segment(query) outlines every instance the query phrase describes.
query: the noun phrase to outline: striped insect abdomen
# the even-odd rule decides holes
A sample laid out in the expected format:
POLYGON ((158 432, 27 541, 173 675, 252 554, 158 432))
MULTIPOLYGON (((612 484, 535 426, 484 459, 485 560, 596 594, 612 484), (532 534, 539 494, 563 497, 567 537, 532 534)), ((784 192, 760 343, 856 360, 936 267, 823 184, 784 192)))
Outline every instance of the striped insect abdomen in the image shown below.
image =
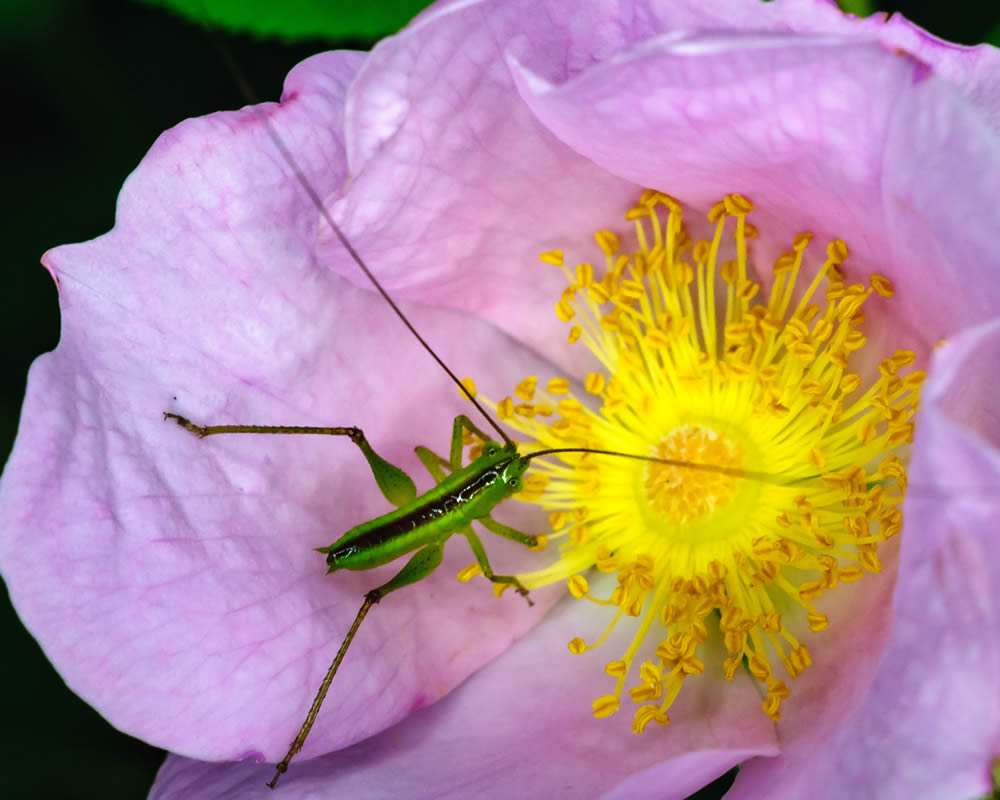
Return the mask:
POLYGON ((445 478, 440 484, 416 498, 413 502, 352 528, 325 550, 330 572, 340 569, 365 570, 387 563, 426 544, 443 540, 476 519, 484 516, 512 492, 506 481, 505 467, 518 457, 512 456, 484 467, 477 461, 445 478))

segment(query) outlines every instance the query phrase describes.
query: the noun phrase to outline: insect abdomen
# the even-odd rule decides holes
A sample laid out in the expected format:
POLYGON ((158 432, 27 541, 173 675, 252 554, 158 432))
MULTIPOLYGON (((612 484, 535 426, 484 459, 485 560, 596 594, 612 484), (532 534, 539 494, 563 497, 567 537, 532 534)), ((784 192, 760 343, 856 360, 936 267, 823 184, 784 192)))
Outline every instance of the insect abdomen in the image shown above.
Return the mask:
POLYGON ((502 470, 498 465, 486 470, 467 468, 448 477, 444 481, 409 504, 351 529, 325 550, 330 572, 339 569, 365 570, 387 563, 426 544, 442 540, 473 521, 486 515, 508 495, 502 477, 502 470))

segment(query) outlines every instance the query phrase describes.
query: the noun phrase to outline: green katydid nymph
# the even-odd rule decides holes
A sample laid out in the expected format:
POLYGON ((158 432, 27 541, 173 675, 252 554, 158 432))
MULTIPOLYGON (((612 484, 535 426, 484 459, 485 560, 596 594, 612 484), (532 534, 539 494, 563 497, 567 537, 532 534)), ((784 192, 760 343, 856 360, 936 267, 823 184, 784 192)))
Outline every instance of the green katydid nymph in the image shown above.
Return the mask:
POLYGON ((523 488, 523 476, 533 458, 562 453, 585 452, 644 460, 676 467, 725 472, 747 477, 746 472, 674 460, 582 448, 553 448, 520 456, 516 445, 489 416, 462 382, 458 384, 504 439, 504 444, 492 440, 464 414, 455 418, 448 459, 420 445, 415 451, 437 484, 418 497, 414 482, 404 471, 377 455, 360 428, 238 425, 200 426, 173 412, 163 415, 201 438, 221 434, 309 434, 346 436, 360 448, 383 495, 396 509, 350 529, 329 546, 316 549, 327 556, 328 574, 342 569, 361 571, 385 565, 404 555, 413 554, 395 577, 366 593, 361 606, 324 679, 303 724, 268 785, 273 788, 304 743, 342 661, 370 608, 390 593, 428 577, 442 561, 445 542, 456 532, 466 537, 484 577, 496 585, 510 585, 532 605, 527 590, 515 576, 494 573, 482 543, 470 525, 475 521, 491 532, 532 548, 538 546, 539 539, 491 519, 492 510, 523 488), (482 441, 481 454, 463 467, 464 435, 468 432, 482 441))

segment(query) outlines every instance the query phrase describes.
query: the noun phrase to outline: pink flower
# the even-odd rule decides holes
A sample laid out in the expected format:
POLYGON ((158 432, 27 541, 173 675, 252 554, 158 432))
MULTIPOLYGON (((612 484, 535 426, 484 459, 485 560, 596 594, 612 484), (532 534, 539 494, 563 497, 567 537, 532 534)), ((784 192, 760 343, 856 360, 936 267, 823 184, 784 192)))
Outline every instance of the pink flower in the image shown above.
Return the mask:
MULTIPOLYGON (((459 586, 452 576, 471 559, 463 545, 450 545, 443 568, 420 586, 385 600, 361 629, 284 792, 352 797, 551 796, 682 797, 742 761, 733 798, 958 797, 986 793, 991 762, 1000 752, 1000 640, 998 636, 1000 423, 993 407, 1000 361, 1000 302, 995 235, 1000 228, 1000 58, 992 48, 965 49, 939 42, 900 19, 853 21, 819 0, 597 4, 528 1, 440 3, 370 54, 332 53, 311 58, 288 75, 282 104, 262 107, 359 250, 446 362, 496 397, 529 373, 583 375, 585 365, 551 312, 562 280, 537 264, 536 253, 583 240, 620 219, 642 186, 661 188, 702 211, 731 190, 753 198, 761 264, 803 230, 850 243, 849 271, 885 273, 897 286, 891 314, 869 315, 869 336, 928 355, 936 341, 950 341, 933 355, 910 466, 911 490, 898 560, 843 594, 777 726, 761 713, 756 686, 747 676, 691 683, 672 709, 672 726, 633 737, 626 714, 593 721, 589 701, 600 692, 600 667, 568 656, 564 641, 595 621, 583 604, 561 603, 533 629, 560 595, 540 591, 535 610, 508 594, 497 602, 485 582, 459 586)), ((385 509, 366 467, 347 441, 252 437, 196 440, 161 419, 167 409, 210 423, 359 425, 383 456, 423 478, 413 445, 445 451, 452 417, 468 407, 358 274, 276 153, 256 111, 241 111, 188 121, 163 134, 121 191, 115 229, 94 241, 50 250, 43 260, 60 284, 63 339, 31 372, 18 442, 0 485, 0 565, 17 609, 69 685, 119 728, 173 751, 154 786, 153 797, 263 797, 271 767, 193 762, 282 756, 365 590, 393 572, 325 575, 314 549, 385 509)), ((492 563, 527 569, 538 556, 490 540, 492 563)), ((523 528, 541 524, 530 508, 516 505, 506 517, 523 528)))

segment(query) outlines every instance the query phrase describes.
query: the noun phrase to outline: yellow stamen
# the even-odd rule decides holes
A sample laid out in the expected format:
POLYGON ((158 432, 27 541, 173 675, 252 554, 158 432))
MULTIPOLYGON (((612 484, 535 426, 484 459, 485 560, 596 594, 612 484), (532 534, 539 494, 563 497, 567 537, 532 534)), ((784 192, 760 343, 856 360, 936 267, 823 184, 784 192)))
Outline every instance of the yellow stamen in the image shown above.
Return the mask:
POLYGON ((668 459, 666 464, 581 453, 534 461, 521 497, 546 508, 560 559, 543 569, 517 577, 529 588, 566 580, 572 597, 613 610, 613 617, 597 642, 572 638, 569 650, 578 655, 602 646, 617 625, 634 625, 634 635, 622 655, 605 666, 615 688, 592 703, 596 718, 617 712, 630 675, 638 681, 627 693, 640 707, 631 726, 637 732, 670 722, 667 712, 686 681, 706 671, 699 651, 713 629, 728 653, 719 676, 731 680, 743 666, 761 684, 763 712, 776 721, 790 691, 778 671, 793 680, 813 662, 798 636, 825 631, 830 621, 820 606, 828 593, 882 569, 878 547, 903 529, 900 505, 907 486, 904 464, 890 450, 911 441, 923 371, 901 374, 917 360, 913 351, 899 350, 879 363, 878 377, 868 386, 847 366, 865 346, 863 306, 893 297, 895 289, 885 275, 871 275, 867 285, 846 283, 848 247, 842 239, 829 242, 821 265, 802 288, 812 234, 800 233, 774 264, 768 290, 755 281, 747 242, 757 231, 746 219, 754 204, 743 195, 728 195, 710 210, 711 238, 695 242, 688 237, 678 201, 650 189, 625 216, 635 227, 636 250, 630 253, 619 235, 606 229, 594 235, 606 263, 603 275, 588 262, 569 269, 560 250, 542 254, 542 261, 562 268, 569 285, 557 302, 557 317, 573 323, 569 341, 582 341, 604 367, 585 376, 579 396, 565 378, 553 378, 541 393, 533 376, 517 386, 518 406, 508 397, 495 406, 499 416, 535 441, 525 451, 562 447, 589 448, 668 459), (581 573, 590 568, 615 577, 615 586, 602 597, 581 573), (709 465, 717 471, 685 468, 684 464, 709 465))

